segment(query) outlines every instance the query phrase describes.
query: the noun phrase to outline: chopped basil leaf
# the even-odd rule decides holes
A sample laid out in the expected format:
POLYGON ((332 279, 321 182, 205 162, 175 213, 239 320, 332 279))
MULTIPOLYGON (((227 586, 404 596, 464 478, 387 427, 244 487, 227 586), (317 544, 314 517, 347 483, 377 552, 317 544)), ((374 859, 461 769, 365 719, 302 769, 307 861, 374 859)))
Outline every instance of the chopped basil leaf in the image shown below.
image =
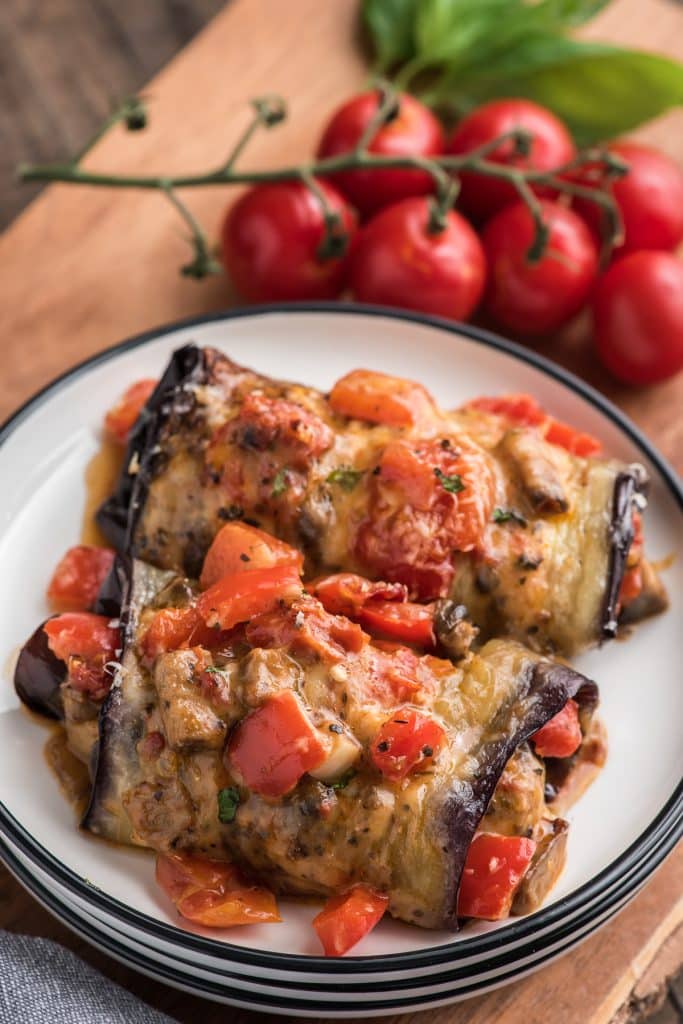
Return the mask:
POLYGON ((352 768, 346 771, 338 780, 331 784, 331 788, 335 790, 341 790, 345 788, 355 775, 356 771, 352 768))
POLYGON ((237 808, 240 802, 240 797, 239 790, 235 787, 222 788, 218 793, 218 818, 223 823, 230 823, 235 819, 237 808))
POLYGON ((353 469, 352 467, 340 466, 329 474, 326 479, 328 483, 337 484, 347 491, 353 491, 356 486, 363 475, 363 471, 353 469))
POLYGON ((278 497, 286 491, 288 487, 287 468, 283 466, 277 473, 273 481, 272 492, 271 491, 272 497, 278 497))
POLYGON ((527 520, 519 513, 512 509, 504 509, 497 506, 493 511, 492 517, 494 522, 499 523, 504 523, 511 520, 524 527, 527 525, 527 520))
POLYGON ((435 475, 442 485, 445 490, 454 494, 461 492, 466 488, 460 475, 456 474, 449 475, 445 474, 437 467, 433 470, 435 475))

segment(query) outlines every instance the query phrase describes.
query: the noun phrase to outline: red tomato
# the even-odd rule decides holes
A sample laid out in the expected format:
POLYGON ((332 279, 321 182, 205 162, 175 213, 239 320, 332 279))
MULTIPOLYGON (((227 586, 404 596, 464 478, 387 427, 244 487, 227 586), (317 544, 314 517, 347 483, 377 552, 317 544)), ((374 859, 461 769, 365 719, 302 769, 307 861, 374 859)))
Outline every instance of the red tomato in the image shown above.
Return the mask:
MULTIPOLYGON (((552 112, 530 101, 522 99, 501 99, 487 103, 476 109, 459 122, 447 147, 447 153, 461 154, 490 143, 500 135, 518 128, 525 129, 531 136, 530 154, 526 156, 513 156, 514 146, 512 140, 502 144, 485 158, 492 162, 541 171, 550 171, 560 167, 573 159, 576 151, 567 128, 552 112)), ((518 197, 514 187, 501 179, 465 171, 460 175, 461 189, 458 202, 468 217, 482 222, 518 197)))
POLYGON ((571 426, 549 416, 542 431, 546 441, 563 448, 573 454, 584 457, 597 456, 602 450, 602 444, 591 435, 577 430, 571 426))
POLYGON ((542 259, 533 264, 528 261, 527 254, 534 238, 534 226, 531 214, 524 202, 517 202, 505 208, 487 223, 482 238, 489 266, 489 280, 485 302, 486 309, 501 327, 526 335, 545 334, 558 328, 578 312, 588 298, 598 272, 598 251, 590 232, 579 216, 557 203, 545 199, 542 203, 543 215, 550 232, 548 248, 542 259))
POLYGON ((476 309, 483 293, 486 275, 486 262, 480 241, 471 226, 455 210, 447 213, 445 229, 436 233, 429 230, 430 200, 423 197, 405 199, 377 213, 358 233, 350 254, 350 283, 356 299, 362 302, 382 304, 412 309, 457 320, 466 320, 476 309))
POLYGON ((430 716, 405 706, 398 709, 380 728, 370 747, 370 757, 373 764, 384 776, 392 781, 399 781, 415 770, 429 767, 445 740, 445 733, 442 727, 430 716))
POLYGON ((226 630, 259 614, 269 611, 282 600, 292 600, 300 594, 302 588, 298 567, 286 564, 267 568, 246 569, 223 578, 201 594, 197 602, 197 610, 208 626, 213 627, 217 625, 226 630))
POLYGON ((313 725, 299 698, 290 690, 284 690, 267 699, 257 710, 247 715, 238 725, 232 735, 225 755, 228 769, 236 773, 250 790, 264 796, 279 797, 293 789, 303 774, 321 765, 329 749, 313 725))
POLYGON ((390 707, 398 701, 407 701, 426 684, 434 681, 433 673, 429 678, 429 670, 425 665, 425 659, 420 657, 411 649, 389 641, 376 640, 370 650, 367 662, 368 668, 368 676, 365 686, 368 698, 390 707))
MULTIPOLYGON (((300 181, 285 181, 273 183, 256 185, 243 194, 227 211, 222 230, 222 257, 226 270, 237 289, 246 300, 259 302, 335 298, 344 287, 346 258, 322 259, 317 255, 325 234, 323 210, 317 197, 300 181)), ((318 186, 325 195, 331 209, 339 215, 343 230, 351 237, 355 229, 355 215, 338 191, 329 184, 319 180, 318 186)))
POLYGON ((376 371, 359 369, 350 372, 336 382, 329 396, 330 406, 335 413, 369 422, 394 426, 412 426, 433 418, 436 410, 433 398, 423 386, 410 380, 395 377, 376 371))
POLYGON ((340 615, 328 614, 319 601, 308 598, 295 601, 288 609, 279 607, 251 619, 246 628, 246 640, 254 647, 291 647, 293 652, 304 655, 313 653, 317 658, 332 664, 346 659, 349 653, 358 653, 368 641, 368 637, 357 624, 340 615))
POLYGON ((237 418, 228 422, 224 427, 237 443, 252 451, 263 452, 276 449, 286 455, 288 461, 303 469, 308 468, 311 461, 332 446, 334 439, 331 429, 315 414, 300 404, 280 398, 270 398, 262 394, 250 392, 244 399, 237 418))
POLYGON ((105 430, 112 440, 121 445, 125 445, 128 440, 129 434, 143 407, 154 390, 158 382, 154 379, 143 379, 134 383, 126 390, 117 403, 107 412, 104 422, 105 430))
POLYGON ((360 624, 371 633, 378 633, 406 642, 430 648, 436 644, 433 624, 434 608, 431 604, 424 605, 410 602, 400 603, 373 599, 362 608, 359 614, 360 624))
POLYGON ((629 384, 642 385, 655 383, 671 377, 683 368, 683 264, 672 255, 658 252, 640 252, 630 254, 615 263, 599 281, 593 301, 593 320, 598 353, 603 363, 616 378, 629 384))
POLYGON ((388 896, 379 893, 365 885, 359 884, 346 892, 334 895, 327 901, 324 908, 313 920, 313 924, 323 947, 325 956, 341 956, 354 946, 375 927, 387 909, 389 901, 388 896))
POLYGON ((528 838, 481 833, 475 837, 470 846, 465 863, 459 890, 457 911, 459 916, 498 920, 508 916, 514 895, 530 863, 536 848, 536 842, 528 838))
POLYGON ((525 394, 505 394, 505 395, 489 397, 484 396, 472 400, 468 403, 468 407, 502 416, 516 423, 527 426, 534 426, 543 423, 546 418, 546 414, 533 397, 525 394))
POLYGON ((294 548, 259 529, 240 522, 231 522, 225 524, 216 535, 205 557, 199 584, 205 589, 216 583, 225 576, 251 569, 289 565, 301 572, 303 565, 303 556, 294 548))
POLYGON ((308 589, 323 605, 326 610, 335 615, 343 615, 356 618, 364 606, 372 599, 377 599, 383 602, 399 602, 407 600, 407 588, 400 583, 374 582, 354 573, 339 573, 324 577, 307 585, 308 589))
POLYGON ((551 719, 531 737, 535 747, 536 754, 543 757, 563 758, 572 756, 582 743, 582 734, 579 720, 578 707, 575 700, 569 699, 562 710, 551 719))
MULTIPOLYGON (((674 250, 683 239, 683 172, 677 164, 662 152, 636 143, 624 141, 611 144, 608 149, 629 164, 629 171, 624 177, 614 180, 610 187, 620 211, 624 232, 624 243, 615 250, 617 256, 640 250, 674 250)), ((574 199, 573 206, 586 221, 596 235, 600 235, 601 222, 600 207, 584 199, 574 199)), ((600 176, 593 171, 590 175, 577 173, 578 180, 593 187, 600 184, 600 176)))
POLYGON ((156 865, 156 880, 175 904, 180 914, 194 923, 209 927, 229 927, 237 925, 281 921, 273 894, 264 888, 246 884, 238 871, 233 865, 188 854, 175 854, 168 855, 158 854, 156 865))
POLYGON ((193 646, 210 648, 219 646, 225 635, 219 630, 208 627, 199 614, 196 607, 190 606, 183 608, 168 608, 158 611, 151 621, 140 641, 144 660, 151 664, 163 653, 193 646))
POLYGON ((78 544, 67 551, 56 567, 47 590, 47 597, 56 606, 66 610, 85 611, 94 604, 102 584, 110 571, 115 555, 112 549, 78 544))
POLYGON ((93 659, 101 655, 106 655, 108 660, 114 660, 116 651, 120 646, 120 634, 118 628, 110 627, 110 617, 84 612, 68 612, 48 620, 43 627, 48 637, 48 646, 57 657, 66 662, 73 656, 86 660, 93 659))
MULTIPOLYGON (((369 147, 370 152, 387 156, 437 156, 443 152, 444 138, 442 127, 431 111, 417 100, 405 93, 398 96, 399 109, 397 115, 378 131, 369 147)), ((410 169, 388 169, 384 170, 355 170, 334 174, 333 181, 344 195, 366 216, 382 207, 407 197, 427 194, 433 190, 433 179, 427 172, 410 169)), ((335 112, 324 131, 317 153, 319 158, 331 157, 354 149, 378 107, 379 94, 376 90, 353 97, 335 112)))

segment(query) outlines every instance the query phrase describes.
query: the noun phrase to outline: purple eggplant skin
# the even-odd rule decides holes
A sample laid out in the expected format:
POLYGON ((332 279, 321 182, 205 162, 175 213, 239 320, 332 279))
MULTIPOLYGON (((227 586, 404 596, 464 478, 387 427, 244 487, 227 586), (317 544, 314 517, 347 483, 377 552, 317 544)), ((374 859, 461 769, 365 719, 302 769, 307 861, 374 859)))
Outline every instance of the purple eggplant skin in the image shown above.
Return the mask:
POLYGON ((48 645, 48 638, 41 623, 21 649, 15 670, 14 679, 15 690, 21 701, 30 709, 49 718, 59 720, 63 719, 63 711, 60 687, 67 674, 67 668, 64 662, 51 651, 48 645))
POLYGON ((96 512, 96 521, 105 536, 118 552, 130 552, 136 525, 145 505, 149 483, 163 463, 164 455, 158 444, 164 428, 173 415, 183 415, 190 411, 194 403, 193 387, 203 382, 208 374, 205 352, 193 344, 188 344, 174 352, 161 379, 142 410, 130 436, 124 460, 124 467, 113 493, 96 512), (137 466, 137 472, 128 472, 131 466, 137 466))
POLYGON ((513 727, 508 730, 502 727, 499 739, 488 747, 486 760, 481 763, 474 782, 464 781, 457 782, 446 799, 441 818, 441 833, 444 851, 449 859, 451 868, 445 891, 443 926, 454 930, 458 928, 457 895, 468 850, 480 821, 485 813, 499 779, 507 762, 519 745, 528 739, 561 710, 570 698, 575 699, 581 709, 594 709, 598 702, 598 687, 593 681, 562 664, 546 661, 540 661, 531 666, 515 706, 509 710, 508 721, 513 727))
POLYGON ((618 602, 621 585, 624 576, 628 556, 635 534, 634 513, 639 496, 646 498, 649 486, 649 478, 645 468, 635 463, 627 470, 618 474, 615 481, 611 518, 608 536, 609 553, 606 585, 600 624, 601 640, 610 639, 616 636, 618 628, 618 602))

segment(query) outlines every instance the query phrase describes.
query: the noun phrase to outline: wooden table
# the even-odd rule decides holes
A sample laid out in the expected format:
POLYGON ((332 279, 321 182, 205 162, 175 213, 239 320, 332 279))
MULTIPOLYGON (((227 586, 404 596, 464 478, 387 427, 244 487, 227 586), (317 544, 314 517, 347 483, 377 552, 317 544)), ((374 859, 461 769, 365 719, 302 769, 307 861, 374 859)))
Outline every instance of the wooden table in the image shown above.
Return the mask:
MULTIPOLYGON (((43 192, 0 238, 0 304, 2 359, 0 378, 0 419, 56 374, 86 356, 129 335, 163 322, 226 306, 235 300, 223 278, 199 284, 178 277, 174 271, 186 255, 174 217, 160 196, 140 193, 78 190, 57 185, 43 192)), ((261 135, 251 147, 249 163, 267 166, 310 149, 331 106, 364 83, 368 70, 358 43, 357 0, 320 3, 316 0, 232 0, 231 4, 151 82, 148 91, 153 98, 152 128, 133 137, 114 130, 96 149, 89 160, 96 169, 190 171, 218 162, 247 118, 246 100, 265 91, 278 91, 290 100, 291 120, 280 129, 261 135)), ((402 1018, 426 1024, 547 1024, 601 1024, 634 1019, 683 959, 683 852, 677 851, 633 904, 596 937, 545 970, 508 988, 461 1005, 402 1018)), ((183 1021, 255 1023, 257 1015, 221 1008, 155 984, 87 947, 54 921, 4 873, 0 877, 0 927, 57 938, 141 997, 183 1021)), ((553 356, 594 383, 626 410, 674 463, 683 465, 683 377, 640 393, 619 387, 598 366, 580 331, 552 350, 553 356)), ((669 0, 618 0, 590 26, 590 36, 645 46, 683 58, 683 11, 669 0)), ((683 162, 683 114, 666 115, 642 133, 683 162)), ((227 199, 224 190, 206 190, 190 195, 191 207, 215 230, 227 199)))

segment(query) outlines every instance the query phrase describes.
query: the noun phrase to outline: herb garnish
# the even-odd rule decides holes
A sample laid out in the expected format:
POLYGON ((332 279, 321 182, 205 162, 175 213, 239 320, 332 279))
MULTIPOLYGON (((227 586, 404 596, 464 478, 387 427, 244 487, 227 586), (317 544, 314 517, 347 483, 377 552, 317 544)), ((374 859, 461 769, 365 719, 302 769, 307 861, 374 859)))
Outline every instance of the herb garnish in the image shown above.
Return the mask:
POLYGON ((526 528, 527 524, 527 520, 521 514, 510 508, 505 509, 497 506, 493 511, 492 518, 495 523, 504 523, 510 521, 512 521, 526 528))
POLYGON ((456 474, 448 475, 443 473, 437 466, 434 470, 435 475, 445 490, 450 493, 456 494, 465 490, 465 486, 460 475, 456 474))
POLYGON ((348 466, 340 466, 332 471, 325 480, 329 483, 337 484, 347 491, 352 492, 363 475, 363 471, 354 469, 348 466))
POLYGON ((238 806, 240 802, 240 795, 239 790, 235 787, 222 788, 218 793, 218 818, 223 823, 231 823, 235 818, 238 806))
POLYGON ((288 487, 287 468, 283 466, 276 474, 273 481, 273 484, 271 493, 272 497, 278 497, 286 491, 288 487))
POLYGON ((344 789, 357 773, 354 768, 350 768, 337 780, 330 785, 333 790, 340 790, 344 789))

